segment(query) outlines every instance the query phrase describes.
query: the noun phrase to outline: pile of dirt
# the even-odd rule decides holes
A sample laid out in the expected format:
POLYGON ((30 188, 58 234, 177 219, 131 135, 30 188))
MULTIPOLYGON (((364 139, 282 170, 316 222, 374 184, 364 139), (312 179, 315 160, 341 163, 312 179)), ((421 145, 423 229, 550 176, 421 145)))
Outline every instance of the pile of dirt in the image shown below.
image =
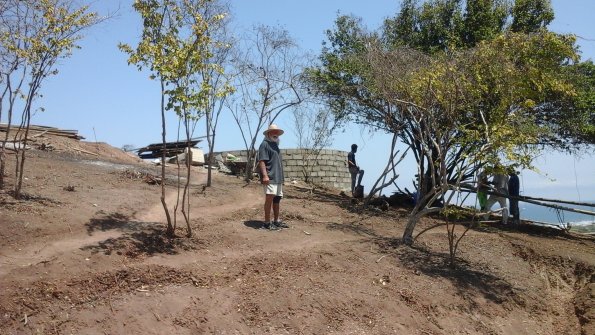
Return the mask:
MULTIPOLYGON (((362 211, 352 199, 337 191, 289 183, 285 189, 280 213, 290 228, 274 232, 262 229, 262 186, 214 172, 212 187, 205 187, 206 173, 202 167, 192 167, 189 212, 193 238, 185 237, 186 226, 174 182, 167 179, 165 201, 171 210, 177 203, 178 212, 169 211, 176 225, 176 237, 164 235, 166 220, 161 199, 161 185, 147 181, 160 175, 160 168, 139 161, 108 145, 38 137, 56 147, 51 152, 35 145, 28 154, 23 200, 14 200, 7 191, 0 191, 0 334, 56 334, 67 333, 106 334, 334 334, 593 334, 595 290, 595 238, 564 233, 552 235, 538 230, 514 230, 498 225, 484 225, 470 230, 459 246, 458 268, 449 268, 447 235, 444 228, 433 229, 420 236, 413 247, 404 246, 399 239, 407 221, 408 208, 362 211)), ((435 225, 439 218, 426 218, 420 223, 419 230, 435 225)), ((168 176, 177 176, 176 165, 166 167, 168 176)), ((14 167, 14 156, 9 156, 8 171, 14 167)), ((7 176, 8 190, 14 182, 12 175, 7 176)))
MULTIPOLYGON (((111 161, 116 161, 122 163, 139 163, 143 161, 132 153, 113 147, 106 143, 100 142, 86 142, 73 138, 40 132, 32 132, 28 140, 28 146, 41 151, 54 151, 60 153, 65 153, 73 156, 93 158, 111 161)), ((6 133, 0 131, 0 138, 4 138, 6 133)), ((8 138, 11 138, 10 133, 8 138)))

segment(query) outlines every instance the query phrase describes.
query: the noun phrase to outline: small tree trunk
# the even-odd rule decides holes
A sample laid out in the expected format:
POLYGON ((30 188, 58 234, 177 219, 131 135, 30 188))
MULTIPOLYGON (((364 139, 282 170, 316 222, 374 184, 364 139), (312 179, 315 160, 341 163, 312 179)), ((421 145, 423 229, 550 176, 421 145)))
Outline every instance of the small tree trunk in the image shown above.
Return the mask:
MULTIPOLYGON (((23 119, 21 122, 21 126, 17 132, 17 136, 15 136, 15 140, 24 125, 25 131, 22 140, 19 145, 19 149, 17 149, 16 177, 16 181, 14 191, 14 199, 20 199, 21 195, 22 188, 22 184, 24 173, 24 169, 26 157, 26 149, 30 125, 32 96, 35 92, 35 88, 31 88, 32 92, 30 92, 28 97, 23 115, 23 119)), ((14 141, 15 145, 18 142, 14 141)))
POLYGON ((208 187, 212 186, 212 163, 214 159, 213 154, 215 146, 216 132, 214 128, 212 132, 212 137, 209 150, 208 161, 208 176, 207 185, 208 187))
POLYGON ((7 158, 6 151, 6 145, 11 127, 11 116, 9 113, 9 118, 6 131, 6 135, 4 139, 0 143, 1 146, 0 151, 0 190, 4 190, 5 188, 5 177, 4 179, 6 168, 6 162, 7 158))
POLYGON ((7 158, 6 151, 5 147, 8 139, 8 135, 10 131, 11 127, 11 122, 10 113, 6 131, 6 136, 0 143, 0 190, 4 190, 5 188, 5 181, 4 177, 5 173, 6 163, 7 158))
POLYGON ((414 241, 413 238, 413 233, 417 223, 420 219, 415 215, 410 215, 408 219, 406 227, 403 234, 402 239, 403 243, 407 245, 412 245, 414 241))
POLYGON ((5 186, 4 173, 5 175, 5 162, 7 158, 4 147, 5 143, 0 143, 4 146, 1 148, 0 149, 0 190, 4 190, 5 186))
POLYGON ((182 201, 182 213, 184 217, 186 224, 187 228, 187 232, 186 236, 191 238, 192 234, 192 229, 190 223, 190 198, 189 189, 191 177, 191 152, 190 139, 189 120, 185 112, 185 120, 184 120, 186 136, 187 144, 187 153, 185 161, 186 171, 186 182, 184 186, 182 201))
POLYGON ((206 186, 210 188, 212 181, 212 167, 211 165, 212 155, 214 148, 214 129, 211 133, 211 122, 210 111, 206 111, 206 127, 207 135, 208 149, 209 151, 208 156, 208 160, 207 165, 208 163, 207 176, 207 181, 206 186))
POLYGON ((257 163, 255 160, 256 156, 254 148, 250 150, 248 150, 247 154, 247 158, 246 171, 244 171, 245 177, 244 175, 245 179, 246 182, 250 182, 252 180, 253 172, 257 163))
POLYGON ((208 166, 207 173, 207 181, 206 186, 209 187, 211 186, 212 172, 212 150, 213 149, 209 148, 209 152, 207 155, 207 162, 208 166))
POLYGON ((168 207, 166 201, 166 192, 165 188, 166 172, 165 168, 166 154, 166 130, 165 107, 165 97, 164 93, 165 89, 163 80, 161 80, 161 108, 162 130, 162 139, 163 147, 162 145, 161 176, 161 197, 160 199, 166 216, 167 222, 167 228, 166 232, 167 236, 173 237, 175 234, 175 230, 173 226, 168 207))
POLYGON ((432 208, 426 208, 422 210, 418 210, 421 206, 417 205, 414 209, 408 219, 408 221, 402 237, 403 243, 407 245, 412 245, 414 241, 413 237, 413 233, 416 226, 420 219, 429 214, 441 211, 443 209, 434 207, 432 208))

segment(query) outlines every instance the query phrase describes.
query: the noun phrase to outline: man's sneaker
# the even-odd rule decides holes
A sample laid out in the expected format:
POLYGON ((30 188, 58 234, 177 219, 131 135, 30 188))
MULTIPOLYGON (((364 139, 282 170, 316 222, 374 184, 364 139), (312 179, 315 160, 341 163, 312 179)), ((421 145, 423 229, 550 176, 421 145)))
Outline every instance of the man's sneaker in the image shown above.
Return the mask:
POLYGON ((289 228, 289 226, 288 225, 281 221, 277 221, 273 222, 273 224, 280 228, 289 228))
POLYGON ((278 226, 273 223, 264 223, 263 225, 263 229, 269 230, 273 231, 281 229, 278 226))

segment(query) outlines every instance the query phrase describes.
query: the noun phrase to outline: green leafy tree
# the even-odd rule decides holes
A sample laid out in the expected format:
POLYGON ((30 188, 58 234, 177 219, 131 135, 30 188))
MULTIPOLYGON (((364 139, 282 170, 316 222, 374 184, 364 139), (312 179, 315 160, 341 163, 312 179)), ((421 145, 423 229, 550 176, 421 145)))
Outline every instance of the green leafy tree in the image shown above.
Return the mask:
MULTIPOLYGON (((541 114, 534 101, 544 96, 572 96, 575 90, 560 69, 565 63, 577 59, 572 39, 565 39, 551 32, 531 35, 510 33, 480 44, 474 48, 461 50, 451 53, 439 53, 425 59, 419 52, 408 49, 385 51, 380 47, 370 48, 365 57, 369 70, 364 76, 366 86, 377 100, 381 100, 391 109, 385 109, 384 120, 378 119, 377 126, 398 133, 403 143, 410 147, 417 159, 420 178, 421 197, 411 215, 403 236, 405 242, 412 243, 414 229, 420 218, 430 213, 447 211, 457 189, 475 169, 479 162, 497 163, 504 159, 507 163, 530 167, 532 158, 540 151, 533 143, 552 130, 536 121, 541 114), (539 52, 544 46, 549 52, 539 52)), ((363 115, 369 119, 373 114, 363 115)))
POLYGON ((402 3, 400 11, 396 17, 385 20, 383 28, 383 36, 388 45, 393 47, 404 46, 412 47, 423 51, 429 53, 455 48, 461 46, 461 30, 463 27, 463 15, 461 7, 461 0, 436 0, 424 1, 420 6, 416 0, 408 0, 402 3))
MULTIPOLYGON (((231 84, 233 80, 233 74, 225 72, 225 68, 231 68, 233 46, 237 41, 230 31, 229 26, 230 20, 228 15, 220 20, 215 21, 211 19, 211 23, 207 28, 206 33, 215 42, 206 45, 210 56, 208 62, 211 66, 203 68, 198 74, 206 84, 208 82, 208 91, 206 97, 205 115, 206 135, 208 146, 208 158, 207 187, 211 186, 212 182, 213 152, 215 152, 215 148, 217 129, 219 118, 229 96, 235 92, 235 88, 231 84)), ((229 12, 229 6, 222 1, 215 1, 206 5, 203 10, 203 17, 207 18, 211 18, 220 14, 229 12)))
POLYGON ((9 135, 12 133, 14 143, 20 143, 16 148, 14 197, 18 199, 21 195, 26 158, 26 149, 29 139, 29 130, 33 110, 44 108, 36 106, 43 84, 47 78, 58 73, 57 65, 60 60, 68 58, 77 47, 77 43, 83 36, 82 32, 100 21, 98 14, 88 11, 88 6, 76 7, 74 1, 66 0, 4 0, 0 6, 0 69, 1 73, 0 86, 0 119, 6 105, 8 128, 0 149, 0 188, 4 187, 4 173, 6 156, 4 152, 9 135), (12 121, 15 116, 20 117, 20 124, 13 128, 12 121), (20 110, 20 115, 13 114, 20 110))
POLYGON ((451 186, 471 179, 480 164, 495 163, 502 159, 526 166, 530 163, 538 144, 559 130, 560 118, 549 122, 541 122, 545 107, 573 97, 575 88, 570 79, 563 75, 564 69, 578 60, 572 37, 540 31, 531 35, 507 33, 495 34, 492 39, 475 41, 476 47, 444 48, 444 44, 425 46, 410 43, 420 41, 407 35, 406 40, 394 42, 395 35, 386 37, 386 23, 383 37, 364 31, 356 17, 341 16, 336 21, 335 30, 328 31, 328 42, 323 49, 320 67, 309 70, 309 77, 314 91, 328 99, 337 117, 345 122, 350 120, 398 135, 402 143, 410 148, 418 164, 419 175, 418 188, 421 198, 404 235, 405 241, 410 241, 418 213, 423 216, 424 210, 440 211, 438 206, 451 186))
POLYGON ((576 90, 576 94, 569 99, 562 99, 543 108, 544 117, 543 121, 547 123, 551 120, 562 120, 555 126, 557 130, 550 139, 551 142, 559 143, 559 146, 571 151, 580 152, 590 149, 595 142, 595 66, 591 60, 574 64, 565 68, 565 73, 573 84, 576 90), (573 150, 578 146, 579 150, 573 150))
POLYGON ((508 30, 527 33, 534 32, 547 27, 554 17, 550 0, 518 0, 510 2, 505 0, 430 0, 426 1, 406 0, 401 4, 401 8, 395 17, 386 19, 383 26, 383 37, 388 46, 408 46, 429 53, 463 47, 472 47, 482 41, 491 39, 508 30))
POLYGON ((527 33, 534 32, 547 27, 554 19, 554 12, 550 0, 516 0, 512 8, 512 17, 513 19, 510 28, 511 31, 516 32, 523 32, 527 33))
MULTIPOLYGON (((188 144, 187 153, 190 154, 190 141, 196 120, 203 114, 208 104, 208 97, 212 89, 208 77, 202 74, 212 67, 218 68, 217 64, 207 62, 212 56, 210 45, 215 42, 208 33, 208 28, 224 18, 224 14, 211 15, 205 18, 203 8, 212 1, 206 0, 135 0, 133 7, 143 18, 143 34, 136 49, 121 43, 120 48, 129 55, 129 63, 137 65, 139 70, 147 68, 152 72, 151 78, 159 80, 161 87, 161 108, 163 149, 162 164, 162 180, 165 181, 166 133, 165 110, 173 110, 181 119, 188 144)), ((190 160, 186 158, 186 180, 181 198, 182 204, 182 213, 186 222, 187 236, 191 236, 189 187, 190 183, 190 160)), ((175 233, 177 207, 180 200, 180 187, 178 183, 178 196, 174 211, 173 225, 165 197, 165 184, 163 181, 161 199, 167 219, 167 234, 172 237, 175 233)))
POLYGON ((507 1, 503 0, 470 0, 467 1, 462 30, 462 38, 466 46, 470 47, 474 46, 481 41, 489 40, 500 34, 504 30, 509 11, 507 1))

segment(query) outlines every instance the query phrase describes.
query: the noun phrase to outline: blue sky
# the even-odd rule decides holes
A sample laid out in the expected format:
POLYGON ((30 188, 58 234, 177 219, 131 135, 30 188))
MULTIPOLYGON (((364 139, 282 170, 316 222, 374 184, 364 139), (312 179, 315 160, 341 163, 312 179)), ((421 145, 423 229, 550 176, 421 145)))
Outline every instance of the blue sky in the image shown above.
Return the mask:
MULTIPOLYGON (((33 123, 78 130, 89 141, 102 141, 117 147, 129 144, 139 147, 160 140, 159 88, 157 82, 149 80, 147 73, 137 71, 135 67, 127 65, 127 58, 116 46, 121 42, 135 45, 141 32, 141 21, 131 7, 133 0, 104 0, 93 2, 94 9, 103 14, 118 11, 113 19, 89 30, 72 57, 61 62, 58 75, 49 79, 42 89, 45 97, 38 103, 46 109, 34 116, 33 123)), ((234 24, 238 29, 248 28, 255 24, 280 25, 286 28, 304 50, 318 54, 325 30, 331 28, 338 12, 360 16, 370 29, 376 29, 385 17, 394 15, 401 1, 391 0, 295 0, 232 0, 234 24)), ((522 191, 527 195, 570 199, 595 200, 595 158, 587 156, 582 158, 550 153, 535 160, 541 172, 522 171, 522 191)), ((556 18, 551 27, 554 31, 578 34, 583 58, 595 59, 595 24, 591 16, 595 11, 595 0, 553 0, 556 18)), ((382 168, 390 145, 390 137, 351 126, 336 135, 332 148, 348 151, 351 143, 359 143, 358 161, 366 173, 364 184, 369 189, 382 168)), ((244 145, 231 117, 223 117, 218 134, 218 151, 241 149, 244 145)), ((409 188, 415 171, 410 161, 400 167, 401 175, 399 184, 409 188)), ((289 129, 284 137, 282 147, 295 147, 295 137, 289 129)), ((174 140, 177 121, 172 114, 169 118, 169 139, 174 140)), ((288 115, 277 122, 282 128, 291 129, 288 115)), ((204 135, 203 125, 196 135, 204 135)))

